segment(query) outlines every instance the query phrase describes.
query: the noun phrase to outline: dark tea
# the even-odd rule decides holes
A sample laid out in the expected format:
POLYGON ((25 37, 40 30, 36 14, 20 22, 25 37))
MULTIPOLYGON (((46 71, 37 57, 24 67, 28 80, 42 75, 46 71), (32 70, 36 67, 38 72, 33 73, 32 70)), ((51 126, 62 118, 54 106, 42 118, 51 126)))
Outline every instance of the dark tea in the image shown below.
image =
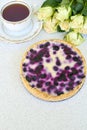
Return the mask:
POLYGON ((10 21, 15 22, 20 21, 24 19, 29 15, 29 11, 28 7, 22 4, 10 4, 12 5, 8 5, 7 8, 6 6, 2 13, 3 18, 7 20, 8 21, 10 21))

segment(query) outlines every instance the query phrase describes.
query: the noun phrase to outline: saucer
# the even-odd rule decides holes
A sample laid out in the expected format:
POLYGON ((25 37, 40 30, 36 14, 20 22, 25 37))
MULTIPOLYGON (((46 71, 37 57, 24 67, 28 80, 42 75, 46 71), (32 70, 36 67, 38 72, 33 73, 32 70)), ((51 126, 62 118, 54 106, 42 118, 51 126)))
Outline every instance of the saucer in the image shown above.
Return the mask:
MULTIPOLYGON (((0 40, 2 40, 9 43, 22 43, 28 41, 32 39, 36 36, 38 35, 42 28, 42 22, 38 20, 38 19, 35 14, 34 12, 32 15, 32 27, 30 31, 28 28, 20 32, 17 32, 21 34, 17 36, 15 33, 11 32, 10 33, 9 35, 9 32, 5 32, 4 27, 3 29, 3 25, 0 19, 0 40), (13 33, 12 36, 10 34, 13 33)), ((6 1, 8 0, 3 0, 3 1, 0 6, 0 11, 2 7, 2 6, 8 2, 12 1, 10 0, 6 1)), ((30 3, 26 0, 24 1, 28 4, 30 3)))
POLYGON ((31 30, 32 31, 29 31, 25 36, 25 33, 24 32, 28 30, 24 30, 19 33, 21 33, 20 36, 15 36, 15 34, 11 36, 9 34, 5 33, 5 32, 2 25, 1 20, 0 22, 0 39, 7 42, 14 43, 22 43, 28 41, 32 39, 39 33, 42 28, 42 22, 38 21, 38 19, 37 18, 33 16, 32 21, 33 26, 31 30))

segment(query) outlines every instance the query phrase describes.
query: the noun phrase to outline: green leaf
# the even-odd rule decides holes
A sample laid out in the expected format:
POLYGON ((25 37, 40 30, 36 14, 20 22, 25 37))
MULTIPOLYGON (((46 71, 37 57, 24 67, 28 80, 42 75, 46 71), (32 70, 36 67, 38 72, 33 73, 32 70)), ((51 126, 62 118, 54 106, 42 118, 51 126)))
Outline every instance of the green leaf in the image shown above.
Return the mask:
POLYGON ((84 0, 75 0, 79 3, 80 3, 84 4, 84 0))
POLYGON ((65 30, 62 30, 60 26, 58 24, 57 29, 57 31, 60 32, 65 32, 65 30))
POLYGON ((87 2, 85 2, 84 9, 83 7, 82 14, 83 16, 87 16, 87 2))
POLYGON ((59 3, 61 3, 63 1, 61 0, 55 0, 59 3))
POLYGON ((76 12, 80 12, 83 8, 84 7, 82 3, 77 3, 75 7, 76 12))
POLYGON ((82 0, 85 2, 87 2, 87 0, 82 0))
POLYGON ((56 0, 46 0, 42 5, 41 7, 51 6, 52 7, 57 7, 60 2, 59 2, 56 0))
POLYGON ((81 12, 84 6, 84 4, 79 2, 74 2, 72 5, 72 9, 73 15, 77 14, 81 12))

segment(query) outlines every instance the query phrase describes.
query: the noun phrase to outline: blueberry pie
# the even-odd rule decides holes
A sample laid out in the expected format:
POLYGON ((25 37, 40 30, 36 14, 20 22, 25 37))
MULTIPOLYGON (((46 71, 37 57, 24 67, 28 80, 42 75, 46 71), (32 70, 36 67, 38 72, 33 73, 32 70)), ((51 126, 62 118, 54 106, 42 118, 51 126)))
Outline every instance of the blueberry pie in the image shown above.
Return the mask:
POLYGON ((35 96, 44 100, 51 101, 58 101, 63 100, 69 98, 74 95, 79 91, 83 84, 85 80, 86 74, 86 64, 85 60, 80 51, 76 48, 65 42, 61 40, 43 40, 45 41, 41 41, 29 47, 28 51, 26 53, 22 61, 21 68, 21 77, 23 82, 25 86, 31 94, 35 95, 35 96))

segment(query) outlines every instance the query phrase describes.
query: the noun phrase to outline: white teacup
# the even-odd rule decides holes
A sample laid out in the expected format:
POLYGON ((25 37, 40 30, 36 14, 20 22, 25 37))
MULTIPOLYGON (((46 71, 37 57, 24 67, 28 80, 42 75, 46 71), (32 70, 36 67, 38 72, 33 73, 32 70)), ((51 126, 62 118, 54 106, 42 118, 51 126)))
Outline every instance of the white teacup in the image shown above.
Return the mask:
MULTIPOLYGON (((26 3, 22 1, 14 1, 10 2, 4 5, 1 10, 1 19, 3 27, 4 32, 8 34, 9 35, 14 36, 18 36, 25 35, 31 30, 33 25, 32 26, 32 21, 31 17, 32 13, 32 9, 31 6, 26 3), (27 11, 29 11, 29 14, 24 18, 20 20, 15 20, 17 21, 13 20, 12 22, 12 20, 8 20, 4 15, 4 12, 7 13, 9 12, 6 12, 6 8, 10 8, 11 4, 12 6, 16 4, 17 5, 21 5, 26 7, 27 11)), ((14 14, 13 15, 14 17, 14 14)))

